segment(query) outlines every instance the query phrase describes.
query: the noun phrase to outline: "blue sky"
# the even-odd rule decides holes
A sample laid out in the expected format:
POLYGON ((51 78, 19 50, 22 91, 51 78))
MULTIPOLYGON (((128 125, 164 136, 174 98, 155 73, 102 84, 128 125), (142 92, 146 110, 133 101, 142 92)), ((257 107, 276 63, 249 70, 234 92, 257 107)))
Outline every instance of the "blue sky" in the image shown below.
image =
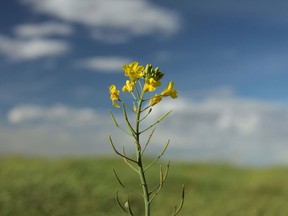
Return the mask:
POLYGON ((5 154, 10 153, 40 155, 68 155, 107 154, 112 153, 106 138, 109 131, 124 140, 124 135, 113 129, 108 112, 111 107, 107 87, 112 83, 120 85, 125 81, 121 66, 132 61, 138 61, 143 65, 150 63, 164 71, 167 82, 174 79, 176 87, 179 91, 179 99, 166 101, 154 112, 160 114, 168 108, 174 108, 173 114, 162 127, 151 151, 158 149, 168 136, 173 140, 168 155, 192 160, 225 160, 240 164, 265 165, 288 163, 287 129, 288 123, 287 91, 288 45, 288 16, 286 11, 288 3, 282 0, 270 0, 236 1, 220 0, 186 1, 110 0, 106 1, 98 0, 81 1, 73 0, 15 0, 2 2, 0 9, 0 117, 0 153, 5 154))

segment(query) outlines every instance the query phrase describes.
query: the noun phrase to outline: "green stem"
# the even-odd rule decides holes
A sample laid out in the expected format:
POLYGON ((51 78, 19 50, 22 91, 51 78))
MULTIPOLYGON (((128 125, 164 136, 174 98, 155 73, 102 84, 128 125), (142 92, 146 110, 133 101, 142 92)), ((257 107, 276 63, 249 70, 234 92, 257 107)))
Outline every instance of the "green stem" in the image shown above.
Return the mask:
POLYGON ((140 134, 141 134, 139 126, 140 126, 141 109, 145 92, 142 90, 138 103, 138 107, 136 117, 136 128, 135 132, 136 136, 136 146, 137 158, 137 162, 140 179, 143 192, 144 205, 145 209, 145 216, 150 216, 150 203, 149 192, 147 183, 145 175, 145 172, 142 161, 142 155, 140 141, 140 134))

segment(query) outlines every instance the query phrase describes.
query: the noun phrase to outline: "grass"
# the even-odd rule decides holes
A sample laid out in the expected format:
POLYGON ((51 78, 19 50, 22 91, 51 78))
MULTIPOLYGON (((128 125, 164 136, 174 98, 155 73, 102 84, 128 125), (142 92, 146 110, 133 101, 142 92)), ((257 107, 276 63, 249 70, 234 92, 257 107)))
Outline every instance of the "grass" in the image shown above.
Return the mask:
MULTIPOLYGON (((136 175, 132 175, 130 170, 121 161, 107 158, 58 159, 54 160, 39 158, 9 157, 1 157, 0 162, 0 216, 7 216, 111 216, 122 215, 115 201, 115 191, 120 188, 112 173, 112 166, 116 169, 123 182, 127 185, 133 185, 132 190, 141 190, 136 175)), ((227 165, 172 163, 167 182, 160 194, 153 204, 152 208, 155 216, 170 216, 174 206, 179 203, 181 192, 181 186, 184 182, 186 188, 186 194, 184 207, 179 215, 188 216, 287 216, 288 212, 287 200, 288 196, 288 168, 272 168, 266 169, 238 168, 227 165)), ((142 200, 137 194, 130 193, 136 216, 141 216, 142 206, 142 200)), ((151 184, 156 184, 159 176, 158 169, 152 169, 149 177, 151 184)), ((124 190, 120 190, 119 194, 124 194, 124 190)))

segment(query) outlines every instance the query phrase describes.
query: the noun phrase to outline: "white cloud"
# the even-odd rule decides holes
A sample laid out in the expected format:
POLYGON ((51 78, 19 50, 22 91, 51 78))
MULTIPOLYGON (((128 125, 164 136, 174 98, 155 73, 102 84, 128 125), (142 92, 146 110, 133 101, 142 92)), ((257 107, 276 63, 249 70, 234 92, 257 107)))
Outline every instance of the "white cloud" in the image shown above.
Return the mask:
POLYGON ((76 64, 75 63, 76 67, 80 67, 93 70, 96 70, 100 72, 115 72, 119 71, 120 68, 121 70, 122 65, 127 64, 131 62, 131 59, 123 57, 112 56, 108 57, 93 57, 81 60, 79 60, 76 64))
MULTIPOLYGON (((156 153, 167 140, 171 138, 171 144, 167 153, 169 157, 193 160, 226 160, 240 164, 264 165, 283 164, 288 164, 287 128, 288 124, 288 107, 283 105, 263 102, 255 100, 241 99, 233 96, 215 97, 210 96, 202 100, 178 99, 174 100, 166 98, 159 105, 154 107, 151 116, 146 119, 153 122, 167 111, 173 109, 172 113, 158 126, 150 145, 150 152, 156 153)), ((115 128, 108 114, 100 113, 88 108, 81 108, 77 109, 61 105, 46 107, 28 105, 14 107, 7 115, 8 121, 13 125, 12 129, 2 128, 0 132, 1 143, 5 143, 3 139, 8 143, 14 142, 25 146, 25 151, 35 151, 28 144, 32 141, 36 145, 33 136, 37 136, 37 142, 40 147, 44 143, 55 143, 52 145, 67 145, 71 142, 71 148, 67 147, 68 154, 78 154, 76 152, 89 153, 92 147, 95 154, 101 152, 112 152, 107 141, 108 134, 112 134, 119 147, 123 144, 133 142, 124 134, 115 128), (87 147, 84 143, 91 143, 87 147)), ((121 116, 116 115, 117 121, 125 127, 121 116)), ((53 150, 46 146, 45 149, 52 154, 53 150)), ((39 147, 41 153, 45 154, 44 150, 39 147)))
POLYGON ((15 107, 8 113, 7 117, 8 121, 12 124, 19 124, 35 122, 54 124, 75 127, 97 125, 102 120, 101 115, 98 115, 94 110, 86 108, 84 109, 76 109, 59 104, 51 107, 45 107, 33 105, 23 105, 15 107))
POLYGON ((74 32, 73 31, 72 27, 66 24, 54 22, 43 22, 45 23, 29 24, 23 24, 16 26, 14 30, 17 36, 22 37, 29 37, 27 38, 36 37, 43 37, 48 36, 61 35, 65 36, 70 35, 74 32))
POLYGON ((110 117, 94 110, 90 108, 74 108, 60 104, 56 104, 48 107, 28 104, 16 106, 7 113, 7 119, 8 125, 0 124, 0 152, 5 153, 31 154, 46 155, 51 156, 93 154, 91 155, 107 153, 112 153, 112 149, 108 142, 108 132, 119 135, 119 130, 118 132, 113 129, 113 123, 110 117))
POLYGON ((144 0, 123 1, 107 0, 87 0, 83 1, 73 0, 45 0, 41 1, 35 0, 22 0, 22 2, 31 5, 34 10, 67 21, 79 23, 83 24, 91 28, 95 28, 94 37, 103 40, 107 39, 102 35, 107 35, 108 42, 111 41, 111 33, 121 33, 121 42, 124 36, 130 37, 131 36, 144 35, 158 33, 162 34, 162 35, 175 33, 179 29, 180 23, 179 15, 174 12, 151 3, 151 2, 144 0))
POLYGON ((259 101, 230 97, 220 98, 218 97, 214 98, 210 97, 201 101, 195 101, 181 100, 162 103, 162 107, 157 110, 155 115, 159 115, 165 111, 174 109, 173 119, 169 117, 165 122, 165 126, 159 129, 161 134, 168 137, 172 134, 175 143, 172 148, 176 151, 192 154, 185 157, 204 159, 214 158, 218 159, 226 159, 237 163, 266 164, 279 162, 281 157, 281 163, 288 163, 288 159, 284 159, 283 154, 286 154, 288 158, 288 148, 287 144, 288 135, 285 131, 288 125, 288 108, 280 105, 266 103, 259 101))
POLYGON ((47 156, 78 155, 91 155, 107 153, 111 153, 112 151, 108 143, 107 135, 105 131, 101 133, 97 130, 90 130, 86 131, 62 127, 61 126, 37 125, 27 125, 19 127, 9 127, 1 125, 0 126, 1 145, 0 146, 1 154, 12 154, 43 155, 47 156), (99 140, 104 141, 105 142, 99 142, 99 140))
POLYGON ((34 39, 10 38, 0 35, 0 54, 6 56, 10 59, 15 60, 33 60, 39 58, 52 56, 59 55, 66 53, 70 48, 69 44, 62 40, 38 38, 34 39))

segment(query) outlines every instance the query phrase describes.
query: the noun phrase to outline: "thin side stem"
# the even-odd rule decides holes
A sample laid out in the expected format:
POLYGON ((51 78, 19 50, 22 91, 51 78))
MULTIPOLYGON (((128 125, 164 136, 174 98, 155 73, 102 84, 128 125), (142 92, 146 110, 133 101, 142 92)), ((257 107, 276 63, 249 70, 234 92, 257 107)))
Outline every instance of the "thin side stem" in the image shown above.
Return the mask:
POLYGON ((156 125, 157 124, 159 123, 173 111, 171 110, 157 120, 156 122, 148 127, 139 133, 144 133, 145 132, 156 125))
POLYGON ((153 160, 144 170, 145 173, 151 166, 152 166, 162 157, 169 145, 170 141, 169 139, 166 145, 165 145, 162 151, 158 156, 158 157, 153 160))

